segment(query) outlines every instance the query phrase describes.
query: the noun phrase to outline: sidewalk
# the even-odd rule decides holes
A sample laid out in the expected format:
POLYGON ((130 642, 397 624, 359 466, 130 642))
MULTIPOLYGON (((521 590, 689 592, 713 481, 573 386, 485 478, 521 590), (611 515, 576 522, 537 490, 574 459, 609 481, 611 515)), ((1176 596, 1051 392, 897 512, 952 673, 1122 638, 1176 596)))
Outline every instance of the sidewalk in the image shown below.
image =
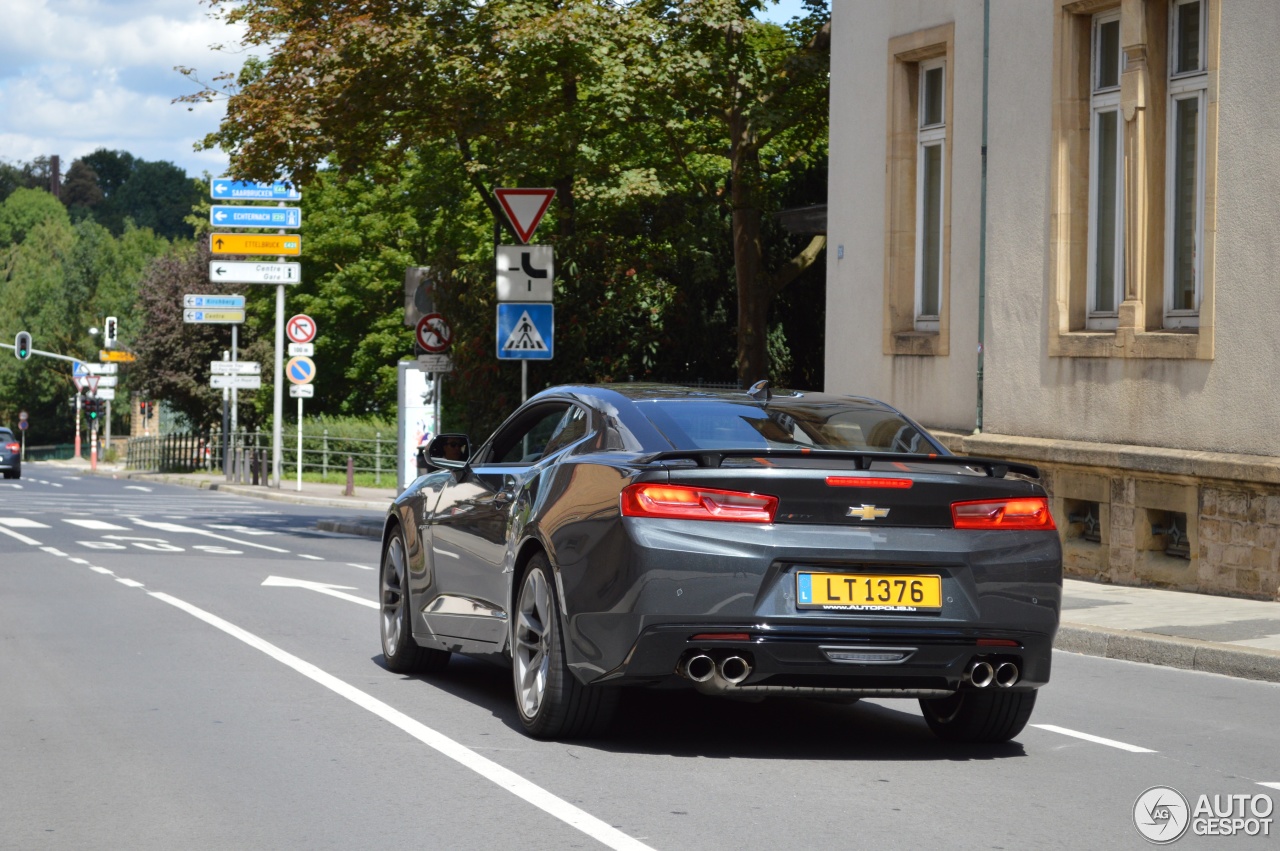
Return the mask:
MULTIPOLYGON (((1280 602, 1257 601, 1148 588, 1108 585, 1067 578, 1064 582, 1063 611, 1055 648, 1070 652, 1175 667, 1280 683, 1280 602)), ((279 489, 227 484, 221 474, 151 474, 125 471, 122 467, 101 464, 95 475, 154 481, 216 490, 237 495, 308 505, 384 512, 396 495, 395 487, 357 489, 354 497, 343 497, 341 485, 302 482, 301 492, 294 481, 279 489)), ((319 521, 322 530, 380 539, 382 527, 381 517, 354 516, 348 521, 319 521)), ((54 462, 88 471, 87 461, 54 462)))

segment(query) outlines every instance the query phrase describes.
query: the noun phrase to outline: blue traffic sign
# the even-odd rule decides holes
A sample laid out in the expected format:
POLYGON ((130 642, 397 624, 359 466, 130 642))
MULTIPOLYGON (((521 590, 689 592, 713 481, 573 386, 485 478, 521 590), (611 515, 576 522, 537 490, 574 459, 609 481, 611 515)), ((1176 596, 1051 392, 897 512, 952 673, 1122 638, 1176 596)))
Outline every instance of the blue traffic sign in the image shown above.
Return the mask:
POLYGON ((301 224, 301 209, 296 207, 238 206, 213 205, 211 209, 210 220, 214 226, 225 227, 299 228, 301 224))
POLYGON ((282 181, 271 183, 233 180, 225 177, 216 179, 211 183, 211 197, 216 200, 250 200, 295 201, 301 198, 301 192, 293 185, 282 181))
POLYGON ((246 298, 242 295, 193 295, 189 294, 184 296, 184 308, 234 308, 243 309, 246 305, 246 298))
POLYGON ((83 377, 89 375, 89 370, 87 365, 83 362, 77 361, 73 361, 73 377, 83 377))
POLYGON ((549 303, 499 303, 497 307, 497 358, 502 359, 531 360, 549 360, 553 358, 554 335, 554 306, 549 303))

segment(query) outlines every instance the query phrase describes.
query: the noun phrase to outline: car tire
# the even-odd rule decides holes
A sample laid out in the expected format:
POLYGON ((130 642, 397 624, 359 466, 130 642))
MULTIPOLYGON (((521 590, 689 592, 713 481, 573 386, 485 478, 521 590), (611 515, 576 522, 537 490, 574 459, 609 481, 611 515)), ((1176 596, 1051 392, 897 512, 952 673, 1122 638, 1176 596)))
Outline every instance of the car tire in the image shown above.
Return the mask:
POLYGON ((619 692, 615 687, 583 685, 569 670, 564 650, 562 619, 550 564, 543 554, 532 557, 520 587, 512 630, 512 665, 517 708, 525 730, 535 738, 554 739, 581 738, 599 734, 607 727, 617 706, 619 692))
POLYGON ((1035 704, 1037 691, 1023 691, 962 689, 949 697, 934 699, 920 699, 920 705, 926 722, 935 735, 947 741, 975 743, 991 743, 1008 741, 1022 731, 1029 719, 1035 704))
POLYGON ((380 573, 380 631, 385 667, 395 673, 424 673, 438 671, 446 666, 451 655, 449 651, 420 647, 413 638, 410 617, 410 600, 408 592, 408 562, 402 532, 397 528, 384 548, 380 573))

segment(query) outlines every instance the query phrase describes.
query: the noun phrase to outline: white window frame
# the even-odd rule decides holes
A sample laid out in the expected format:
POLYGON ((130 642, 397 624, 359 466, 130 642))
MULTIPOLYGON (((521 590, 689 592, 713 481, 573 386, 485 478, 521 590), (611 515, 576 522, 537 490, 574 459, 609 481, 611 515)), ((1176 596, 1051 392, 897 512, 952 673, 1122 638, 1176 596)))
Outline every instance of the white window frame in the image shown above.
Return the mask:
POLYGON ((947 71, 945 57, 918 63, 917 163, 916 176, 915 312, 914 328, 918 331, 935 333, 939 331, 943 292, 942 281, 945 265, 943 232, 946 219, 945 211, 947 202, 946 191, 947 71), (939 255, 937 266, 938 279, 932 284, 937 290, 938 313, 924 314, 922 309, 925 302, 924 257, 925 245, 925 154, 927 147, 939 147, 939 209, 937 242, 939 255), (925 125, 927 71, 941 69, 941 122, 925 125))
POLYGON ((1101 50, 1101 28, 1103 24, 1120 21, 1119 9, 1095 15, 1092 20, 1090 62, 1090 97, 1087 295, 1086 330, 1115 330, 1118 325, 1118 307, 1124 296, 1125 262, 1124 123, 1120 110, 1120 77, 1123 73, 1124 53, 1120 51, 1116 86, 1100 88, 1098 84, 1101 50), (1117 116, 1116 150, 1117 178, 1115 218, 1115 309, 1097 310, 1097 276, 1099 167, 1098 148, 1098 115, 1105 112, 1115 112, 1117 116))
POLYGON ((1206 56, 1207 10, 1208 0, 1174 0, 1170 7, 1168 47, 1169 69, 1166 135, 1166 180, 1164 322, 1165 328, 1197 328, 1199 324, 1199 309, 1203 296, 1203 244, 1206 122, 1205 117, 1208 83, 1206 56), (1176 181, 1177 105, 1180 100, 1196 99, 1197 103, 1195 182, 1196 186, 1194 248, 1195 307, 1191 309, 1174 309, 1176 277, 1174 250, 1176 225, 1176 181), (1199 26, 1200 38, 1198 68, 1188 72, 1177 73, 1179 7, 1199 1, 1199 26))

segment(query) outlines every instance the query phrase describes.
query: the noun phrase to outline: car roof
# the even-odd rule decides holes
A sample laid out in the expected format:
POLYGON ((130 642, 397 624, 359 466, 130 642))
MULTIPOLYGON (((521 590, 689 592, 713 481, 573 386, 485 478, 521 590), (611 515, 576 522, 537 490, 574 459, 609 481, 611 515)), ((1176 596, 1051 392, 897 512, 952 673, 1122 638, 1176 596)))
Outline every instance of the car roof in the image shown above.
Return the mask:
MULTIPOLYGON (((629 382, 625 383, 590 385, 566 385, 549 388, 538 395, 568 395, 608 400, 612 397, 621 397, 632 402, 657 401, 702 401, 715 400, 745 404, 760 404, 741 389, 726 389, 650 383, 629 382)), ((796 402, 807 405, 819 406, 833 404, 847 405, 854 404, 896 413, 898 409, 881 401, 868 397, 770 388, 771 402, 796 402)))

